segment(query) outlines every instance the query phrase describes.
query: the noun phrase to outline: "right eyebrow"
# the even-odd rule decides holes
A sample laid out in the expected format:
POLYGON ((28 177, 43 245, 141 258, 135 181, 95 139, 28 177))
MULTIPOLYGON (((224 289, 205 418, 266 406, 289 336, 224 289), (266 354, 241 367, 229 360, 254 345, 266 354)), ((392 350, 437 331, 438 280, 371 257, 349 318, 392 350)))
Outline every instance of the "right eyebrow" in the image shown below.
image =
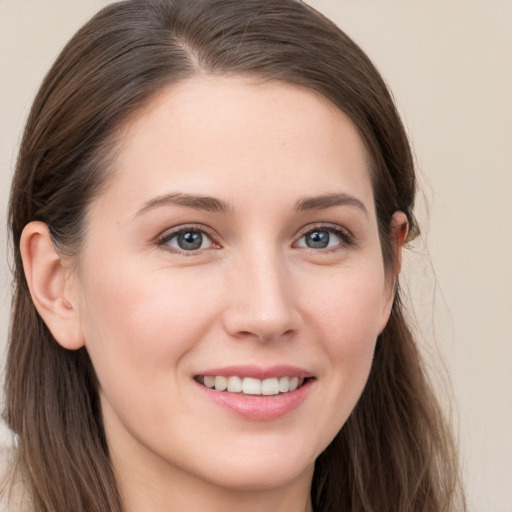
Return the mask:
POLYGON ((369 214, 367 208, 362 201, 354 196, 343 192, 331 193, 319 196, 305 197, 298 201, 295 207, 297 211, 312 210, 319 210, 326 209, 337 206, 350 206, 355 207, 365 213, 367 217, 369 214))
POLYGON ((233 208, 227 203, 214 197, 180 193, 170 193, 150 199, 140 208, 134 216, 136 217, 150 210, 164 206, 181 206, 213 213, 231 213, 233 208))

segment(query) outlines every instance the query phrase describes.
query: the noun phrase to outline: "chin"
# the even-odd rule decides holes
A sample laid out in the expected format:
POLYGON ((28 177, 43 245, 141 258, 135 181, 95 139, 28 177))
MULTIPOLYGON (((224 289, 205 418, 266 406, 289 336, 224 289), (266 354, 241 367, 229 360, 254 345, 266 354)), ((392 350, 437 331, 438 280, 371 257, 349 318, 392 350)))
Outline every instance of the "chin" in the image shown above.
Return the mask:
POLYGON ((304 479, 310 481, 313 475, 316 453, 310 456, 302 450, 300 440, 290 444, 281 443, 280 448, 271 444, 250 450, 246 449, 222 455, 217 453, 203 461, 200 471, 203 475, 203 479, 219 487, 237 491, 256 491, 286 486, 298 480, 304 479))
POLYGON ((216 473, 214 478, 210 481, 215 485, 232 491, 245 492, 268 490, 286 487, 294 482, 304 479, 310 481, 312 477, 314 469, 314 461, 305 466, 297 467, 291 467, 286 464, 277 464, 261 460, 263 461, 248 461, 246 465, 236 467, 231 469, 227 467, 216 473))

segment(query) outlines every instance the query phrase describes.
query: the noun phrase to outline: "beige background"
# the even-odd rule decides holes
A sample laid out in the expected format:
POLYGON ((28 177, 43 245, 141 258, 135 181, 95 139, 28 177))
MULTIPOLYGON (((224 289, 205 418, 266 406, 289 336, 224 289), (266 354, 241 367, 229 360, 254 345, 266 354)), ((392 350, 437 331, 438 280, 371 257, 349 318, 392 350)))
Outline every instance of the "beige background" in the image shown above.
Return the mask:
MULTIPOLYGON (((417 243, 406 260, 407 288, 412 292, 417 328, 428 360, 446 404, 451 404, 461 446, 471 512, 512 512, 512 90, 512 0, 315 0, 311 3, 334 20, 368 52, 392 88, 415 147, 424 194, 431 213, 423 242, 417 243), (454 401, 446 397, 447 380, 442 377, 438 354, 442 354, 453 387, 454 401)), ((87 18, 108 1, 92 0, 0 0, 0 207, 3 226, 11 175, 20 133, 36 88, 62 45, 87 18)), ((8 319, 10 284, 7 256, 0 259, 0 349, 4 351, 8 319)), ((7 255, 5 228, 0 229, 0 254, 7 255)), ((427 215, 423 201, 418 212, 425 225, 427 215)))

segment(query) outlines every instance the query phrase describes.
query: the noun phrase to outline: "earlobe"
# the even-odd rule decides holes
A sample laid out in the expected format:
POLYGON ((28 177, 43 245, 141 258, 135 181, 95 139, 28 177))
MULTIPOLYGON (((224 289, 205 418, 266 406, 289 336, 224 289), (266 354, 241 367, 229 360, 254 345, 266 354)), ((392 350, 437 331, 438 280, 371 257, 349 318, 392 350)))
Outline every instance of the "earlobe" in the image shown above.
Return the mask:
POLYGON ((58 343, 66 349, 75 350, 84 346, 83 336, 81 331, 78 312, 76 306, 71 298, 70 287, 66 265, 53 244, 47 225, 41 222, 31 222, 24 229, 21 237, 20 248, 25 275, 32 299, 39 314, 58 343))

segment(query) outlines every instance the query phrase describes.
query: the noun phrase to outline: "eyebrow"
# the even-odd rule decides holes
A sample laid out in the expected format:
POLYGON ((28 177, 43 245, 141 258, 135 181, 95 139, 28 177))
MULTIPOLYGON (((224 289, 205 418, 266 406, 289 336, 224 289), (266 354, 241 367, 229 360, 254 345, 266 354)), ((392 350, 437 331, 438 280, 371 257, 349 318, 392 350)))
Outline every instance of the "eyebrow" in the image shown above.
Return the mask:
POLYGON ((337 206, 352 206, 357 208, 364 212, 367 215, 369 215, 368 211, 363 202, 350 194, 342 193, 332 193, 323 195, 311 197, 306 197, 298 201, 295 206, 296 211, 317 210, 325 209, 337 206))
POLYGON ((232 208, 228 203, 213 197, 179 193, 172 193, 153 198, 145 203, 141 209, 136 212, 135 217, 139 216, 149 210, 164 206, 181 206, 213 213, 231 213, 232 208))
MULTIPOLYGON (((172 193, 156 197, 146 202, 137 212, 134 216, 136 217, 144 213, 149 210, 166 206, 180 206, 204 211, 212 213, 232 213, 233 209, 231 205, 226 202, 214 197, 180 193, 172 193)), ((368 211, 363 202, 351 195, 344 193, 331 193, 318 196, 308 197, 298 200, 294 207, 296 211, 318 210, 325 209, 337 206, 353 206, 359 209, 368 215, 368 211)))

